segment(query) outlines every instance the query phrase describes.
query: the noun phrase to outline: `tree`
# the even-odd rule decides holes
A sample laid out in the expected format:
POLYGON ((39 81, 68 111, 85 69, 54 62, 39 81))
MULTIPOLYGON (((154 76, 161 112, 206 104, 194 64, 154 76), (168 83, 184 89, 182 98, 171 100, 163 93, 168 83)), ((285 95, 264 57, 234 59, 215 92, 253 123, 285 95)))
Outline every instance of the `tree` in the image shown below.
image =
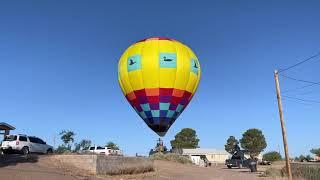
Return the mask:
POLYGON ((240 139, 241 146, 245 151, 245 152, 249 154, 251 158, 254 158, 258 156, 267 146, 264 135, 263 134, 261 130, 257 129, 248 129, 243 135, 242 139, 240 139))
POLYGON ((271 151, 269 152, 268 152, 263 155, 263 159, 268 161, 272 161, 270 162, 281 160, 282 158, 280 153, 275 151, 271 151))
POLYGON ((75 146, 75 151, 78 151, 82 149, 82 150, 85 149, 89 149, 91 145, 91 140, 84 139, 79 142, 81 143, 76 143, 75 146))
POLYGON ((64 130, 58 135, 61 135, 61 139, 67 148, 67 149, 71 150, 71 143, 75 142, 74 141, 74 139, 75 133, 72 131, 68 130, 64 130))
POLYGON ((228 153, 233 154, 237 151, 241 150, 240 149, 239 145, 239 141, 233 136, 231 136, 227 139, 227 143, 225 145, 225 149, 228 153))
POLYGON ((311 153, 316 155, 316 156, 320 157, 320 148, 315 148, 310 150, 311 153))
POLYGON ((170 142, 173 150, 174 149, 191 148, 197 148, 200 140, 197 138, 196 131, 190 128, 185 128, 180 131, 180 132, 175 135, 175 139, 171 141, 170 142))
POLYGON ((114 150, 119 150, 119 148, 114 142, 110 141, 108 143, 107 141, 106 147, 110 148, 114 150))

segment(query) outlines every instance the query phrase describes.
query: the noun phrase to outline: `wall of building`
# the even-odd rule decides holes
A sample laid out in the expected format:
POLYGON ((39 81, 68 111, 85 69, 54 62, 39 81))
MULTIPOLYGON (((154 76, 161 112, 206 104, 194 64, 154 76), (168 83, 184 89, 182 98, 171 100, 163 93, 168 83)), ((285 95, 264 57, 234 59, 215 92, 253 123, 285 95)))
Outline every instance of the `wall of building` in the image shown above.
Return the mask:
POLYGON ((227 158, 228 160, 228 156, 230 155, 226 154, 206 154, 207 159, 211 162, 222 163, 224 163, 227 158))

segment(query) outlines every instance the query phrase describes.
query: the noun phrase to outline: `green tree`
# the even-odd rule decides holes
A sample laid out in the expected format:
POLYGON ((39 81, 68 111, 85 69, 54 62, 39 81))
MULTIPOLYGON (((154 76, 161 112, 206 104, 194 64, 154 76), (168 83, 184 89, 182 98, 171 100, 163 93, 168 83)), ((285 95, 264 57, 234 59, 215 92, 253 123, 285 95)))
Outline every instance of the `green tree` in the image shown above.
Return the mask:
POLYGON ((225 145, 225 149, 228 153, 233 154, 237 151, 241 150, 240 149, 239 145, 239 141, 233 136, 231 136, 227 139, 227 143, 225 145))
POLYGON ((118 145, 111 141, 109 141, 108 143, 107 141, 106 147, 110 148, 114 150, 119 150, 119 149, 118 145))
POLYGON ((196 131, 190 128, 185 128, 180 131, 180 132, 175 135, 175 139, 170 141, 171 145, 173 149, 191 148, 197 148, 200 140, 197 138, 196 131))
POLYGON ((261 130, 257 129, 248 129, 243 135, 242 139, 240 139, 241 146, 245 151, 245 152, 249 154, 251 158, 255 158, 256 157, 267 147, 267 142, 266 144, 265 138, 261 130))
POLYGON ((306 157, 304 155, 300 155, 298 158, 300 162, 302 162, 306 160, 306 157))
POLYGON ((74 139, 75 133, 72 131, 68 130, 65 130, 61 131, 59 135, 61 136, 61 140, 62 140, 65 146, 65 148, 66 146, 68 150, 71 150, 71 143, 75 142, 74 141, 74 139))
POLYGON ((75 146, 75 151, 78 151, 82 149, 82 150, 87 149, 89 149, 91 145, 92 141, 91 143, 91 140, 84 139, 79 142, 81 143, 76 143, 75 146))
POLYGON ((263 159, 268 161, 272 161, 270 162, 281 160, 282 158, 280 153, 275 151, 271 151, 269 152, 268 152, 263 155, 263 159))
POLYGON ((314 148, 310 150, 311 153, 316 155, 316 156, 320 157, 320 148, 314 148))

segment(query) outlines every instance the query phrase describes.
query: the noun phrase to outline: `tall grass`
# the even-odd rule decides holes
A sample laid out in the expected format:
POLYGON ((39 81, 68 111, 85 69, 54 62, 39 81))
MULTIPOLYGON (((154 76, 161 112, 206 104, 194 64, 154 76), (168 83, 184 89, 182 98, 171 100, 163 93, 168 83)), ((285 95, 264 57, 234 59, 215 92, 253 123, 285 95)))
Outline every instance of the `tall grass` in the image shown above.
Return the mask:
POLYGON ((187 157, 174 153, 169 153, 165 154, 161 153, 157 153, 152 155, 148 158, 150 159, 153 160, 162 160, 176 162, 184 164, 192 164, 192 161, 187 157))
MULTIPOLYGON (((292 175, 294 179, 299 179, 316 180, 320 180, 320 163, 291 163, 291 167, 292 175)), ((269 168, 265 171, 264 176, 271 177, 287 177, 288 175, 285 165, 284 167, 280 169, 274 168, 269 168)))

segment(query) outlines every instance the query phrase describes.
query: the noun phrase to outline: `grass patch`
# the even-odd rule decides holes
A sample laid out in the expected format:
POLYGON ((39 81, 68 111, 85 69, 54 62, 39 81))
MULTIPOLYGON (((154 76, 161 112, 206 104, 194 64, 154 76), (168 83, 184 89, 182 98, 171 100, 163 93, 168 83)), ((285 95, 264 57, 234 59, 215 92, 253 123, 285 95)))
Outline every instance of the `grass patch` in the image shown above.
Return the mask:
POLYGON ((184 164, 192 164, 192 161, 187 157, 174 153, 167 153, 165 154, 161 153, 157 153, 152 155, 149 157, 149 159, 154 160, 162 160, 176 162, 184 164))

